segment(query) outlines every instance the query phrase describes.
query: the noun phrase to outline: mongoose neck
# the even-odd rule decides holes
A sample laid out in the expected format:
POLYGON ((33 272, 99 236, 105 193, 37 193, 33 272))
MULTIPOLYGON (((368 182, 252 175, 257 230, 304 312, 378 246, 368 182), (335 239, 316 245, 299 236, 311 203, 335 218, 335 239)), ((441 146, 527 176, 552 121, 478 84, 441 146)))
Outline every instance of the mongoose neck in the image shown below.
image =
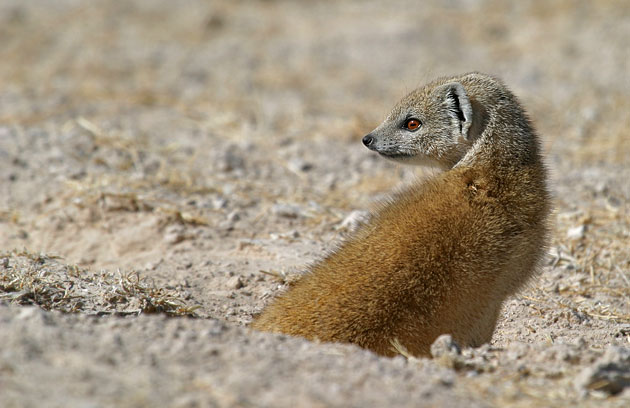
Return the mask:
POLYGON ((479 165, 515 168, 525 166, 537 165, 541 162, 540 149, 538 137, 526 114, 520 106, 515 105, 515 100, 508 103, 500 103, 493 109, 487 112, 487 118, 480 135, 455 167, 479 165))

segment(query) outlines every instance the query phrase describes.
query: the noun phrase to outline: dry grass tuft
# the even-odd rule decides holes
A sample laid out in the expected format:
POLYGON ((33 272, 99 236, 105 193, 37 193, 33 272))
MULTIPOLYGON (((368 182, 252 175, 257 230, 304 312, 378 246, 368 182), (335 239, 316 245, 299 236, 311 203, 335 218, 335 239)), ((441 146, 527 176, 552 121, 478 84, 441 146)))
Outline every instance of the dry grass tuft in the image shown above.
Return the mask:
POLYGON ((416 359, 407 349, 397 338, 390 339, 390 341, 391 346, 390 350, 404 357, 408 360, 416 360, 416 359))
POLYGON ((99 184, 105 180, 101 179, 99 183, 88 178, 81 182, 70 180, 65 182, 69 188, 67 198, 76 206, 80 208, 97 208, 106 212, 141 212, 156 213, 164 215, 164 224, 176 223, 194 225, 209 225, 209 221, 201 215, 199 210, 194 209, 190 211, 180 210, 178 205, 167 200, 154 197, 148 194, 143 194, 136 192, 119 192, 103 191, 109 188, 116 190, 124 189, 124 187, 107 183, 99 184))
POLYGON ((157 287, 135 272, 126 273, 119 271, 114 273, 107 271, 93 272, 74 265, 67 265, 57 261, 58 257, 36 253, 12 251, 7 253, 0 254, 0 301, 23 305, 37 305, 46 310, 56 310, 68 313, 82 313, 94 315, 138 315, 144 313, 163 313, 170 316, 195 316, 196 306, 188 304, 186 294, 176 290, 157 287))
POLYGON ((558 235, 551 251, 550 265, 555 274, 562 276, 561 280, 555 281, 551 278, 543 279, 542 284, 528 293, 524 298, 533 303, 529 306, 543 315, 550 311, 564 311, 567 317, 584 315, 594 319, 612 321, 618 323, 630 323, 630 254, 627 249, 630 245, 630 214, 625 204, 613 206, 607 203, 606 205, 593 205, 582 210, 564 214, 558 221, 558 235), (583 227, 583 233, 573 238, 562 238, 563 234, 576 226, 583 227))
POLYGON ((284 284, 288 283, 288 277, 286 273, 287 272, 281 271, 272 270, 268 271, 264 270, 259 270, 259 272, 270 276, 277 280, 282 284, 284 284))

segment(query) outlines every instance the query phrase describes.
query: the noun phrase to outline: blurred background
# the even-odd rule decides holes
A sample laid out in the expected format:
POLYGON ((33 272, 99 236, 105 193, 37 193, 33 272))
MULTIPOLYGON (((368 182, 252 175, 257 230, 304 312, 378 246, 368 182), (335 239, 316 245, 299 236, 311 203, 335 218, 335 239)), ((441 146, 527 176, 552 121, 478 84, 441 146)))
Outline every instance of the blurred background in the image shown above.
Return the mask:
MULTIPOLYGON (((617 208, 630 197, 627 162, 630 151, 630 1, 530 1, 508 2, 493 0, 407 1, 157 1, 3 0, 0 4, 0 140, 0 169, 6 176, 0 186, 1 219, 16 221, 24 211, 48 212, 44 224, 66 204, 89 206, 105 192, 117 200, 134 200, 137 193, 170 200, 206 217, 256 218, 262 224, 271 205, 279 200, 346 210, 364 207, 400 182, 411 180, 417 171, 382 161, 362 147, 359 139, 377 125, 401 96, 436 76, 480 71, 500 76, 522 100, 540 132, 548 157, 560 211, 574 211, 579 200, 612 194, 617 208), (574 187, 589 184, 589 191, 577 196, 574 187)), ((55 234, 38 234, 32 224, 5 245, 20 246, 21 241, 45 249, 62 249, 55 234)), ((136 203, 116 203, 111 208, 143 209, 136 203)), ((67 225, 68 217, 60 215, 60 224, 67 225)))
MULTIPOLYGON (((185 118, 207 125, 230 122, 253 139, 297 135, 301 137, 353 138, 377 124, 393 103, 403 94, 433 77, 476 70, 501 76, 526 103, 549 145, 558 141, 582 160, 624 160, 628 151, 630 76, 630 3, 626 1, 530 1, 508 2, 492 0, 409 1, 185 1, 24 1, 4 0, 0 5, 0 122, 26 126, 52 119, 62 121, 83 116, 121 123, 131 114, 164 109, 162 121, 185 118), (351 121, 358 127, 356 134, 344 128, 351 121)), ((162 126, 154 121, 145 129, 157 134, 162 126)))

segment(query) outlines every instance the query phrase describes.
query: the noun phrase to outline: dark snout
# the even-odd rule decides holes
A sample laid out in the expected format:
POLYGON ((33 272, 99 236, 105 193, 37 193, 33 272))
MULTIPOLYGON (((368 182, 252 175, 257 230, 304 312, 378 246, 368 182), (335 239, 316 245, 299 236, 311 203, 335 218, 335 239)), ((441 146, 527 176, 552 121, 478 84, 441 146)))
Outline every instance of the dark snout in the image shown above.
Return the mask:
POLYGON ((370 149, 373 150, 374 148, 375 139, 373 135, 372 137, 372 134, 367 134, 367 135, 363 137, 362 141, 365 146, 370 149))

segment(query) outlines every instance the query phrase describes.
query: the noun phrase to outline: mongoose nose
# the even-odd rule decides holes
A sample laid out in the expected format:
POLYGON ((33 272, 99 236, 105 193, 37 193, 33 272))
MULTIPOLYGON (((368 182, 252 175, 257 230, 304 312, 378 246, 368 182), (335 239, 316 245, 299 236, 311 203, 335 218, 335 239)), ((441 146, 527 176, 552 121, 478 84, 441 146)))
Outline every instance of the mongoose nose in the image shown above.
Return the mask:
POLYGON ((374 141, 374 137, 369 134, 365 136, 364 136, 362 140, 363 144, 367 147, 371 147, 369 146, 372 145, 374 141))

